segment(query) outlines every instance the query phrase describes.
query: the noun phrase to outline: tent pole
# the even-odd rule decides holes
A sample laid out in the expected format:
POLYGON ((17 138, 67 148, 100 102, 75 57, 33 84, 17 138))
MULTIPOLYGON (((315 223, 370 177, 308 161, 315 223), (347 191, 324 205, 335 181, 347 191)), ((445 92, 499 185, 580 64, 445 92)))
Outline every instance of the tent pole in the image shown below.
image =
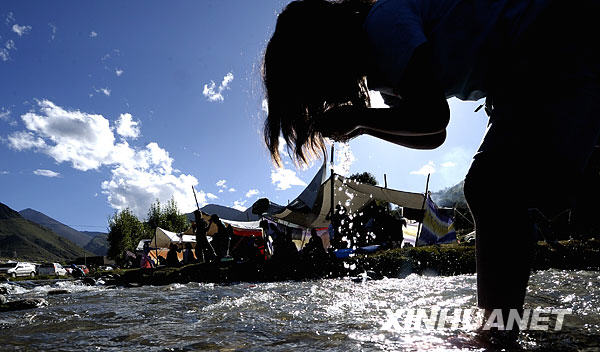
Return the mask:
MULTIPOLYGON (((387 202, 386 207, 387 214, 390 214, 391 208, 390 210, 391 206, 390 202, 387 202)), ((384 172, 384 188, 387 189, 387 176, 384 172)))
POLYGON ((330 219, 333 217, 334 213, 334 174, 335 176, 334 169, 334 163, 333 165, 334 159, 334 144, 332 144, 331 149, 331 161, 330 159, 331 171, 330 182, 331 184, 330 189, 331 187, 330 199, 331 197, 330 206, 330 219))
MULTIPOLYGON (((426 182, 425 197, 424 197, 421 210, 424 211, 425 207, 425 203, 427 199, 428 195, 428 188, 431 174, 428 174, 427 180, 426 182)), ((421 222, 419 224, 417 234, 415 240, 415 248, 417 245, 421 230, 423 221, 424 221, 424 212, 423 214, 423 218, 421 222)))
POLYGON ((158 267, 159 263, 158 253, 157 248, 157 243, 156 228, 155 231, 154 237, 155 241, 155 250, 156 262, 156 266, 154 267, 158 267))

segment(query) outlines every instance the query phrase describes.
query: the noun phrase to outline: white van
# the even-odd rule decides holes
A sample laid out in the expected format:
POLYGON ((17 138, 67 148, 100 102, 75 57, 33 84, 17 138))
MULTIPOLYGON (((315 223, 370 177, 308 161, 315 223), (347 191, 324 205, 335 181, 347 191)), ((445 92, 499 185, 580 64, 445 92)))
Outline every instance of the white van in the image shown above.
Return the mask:
POLYGON ((25 262, 11 262, 13 263, 0 264, 0 274, 4 274, 12 277, 23 276, 27 276, 34 277, 36 274, 36 268, 34 264, 25 262))
POLYGON ((67 269, 63 268, 61 264, 57 263, 47 263, 40 265, 38 268, 38 274, 41 275, 46 275, 63 276, 67 275, 67 269))

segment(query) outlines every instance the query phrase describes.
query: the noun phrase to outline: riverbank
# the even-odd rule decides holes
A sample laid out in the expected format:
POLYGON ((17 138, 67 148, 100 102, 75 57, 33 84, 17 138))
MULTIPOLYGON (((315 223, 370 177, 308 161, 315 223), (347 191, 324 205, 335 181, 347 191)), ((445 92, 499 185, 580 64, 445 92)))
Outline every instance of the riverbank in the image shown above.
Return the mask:
MULTIPOLYGON (((365 273, 372 279, 387 277, 402 278, 414 273, 419 274, 448 276, 475 273, 475 247, 455 244, 448 245, 416 247, 386 250, 371 254, 357 256, 343 260, 329 258, 316 262, 305 259, 300 259, 294 263, 268 262, 264 264, 230 262, 194 264, 177 268, 165 267, 154 269, 140 269, 120 270, 113 272, 114 278, 110 283, 124 286, 163 285, 174 283, 203 282, 221 283, 242 282, 262 282, 344 277, 348 276, 365 277, 365 273)), ((555 269, 570 270, 600 270, 600 240, 570 240, 551 245, 544 242, 537 243, 533 270, 555 269)), ((98 273, 99 277, 108 273, 98 273)))
MULTIPOLYGON (((475 247, 457 244, 417 247, 387 250, 369 255, 352 258, 346 261, 355 265, 361 271, 372 271, 385 277, 403 277, 413 273, 422 274, 433 274, 445 276, 464 274, 472 274, 476 272, 475 259, 475 247)), ((536 245, 532 270, 560 269, 565 270, 600 270, 600 240, 569 240, 551 244, 540 242, 536 245)))

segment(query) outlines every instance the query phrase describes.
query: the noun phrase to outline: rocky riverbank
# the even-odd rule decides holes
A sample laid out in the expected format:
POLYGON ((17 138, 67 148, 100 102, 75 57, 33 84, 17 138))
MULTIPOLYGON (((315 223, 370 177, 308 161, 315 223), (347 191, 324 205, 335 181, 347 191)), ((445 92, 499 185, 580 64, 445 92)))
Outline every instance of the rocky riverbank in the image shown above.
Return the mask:
MULTIPOLYGON (((343 260, 328 258, 316 262, 308 259, 300 259, 293 263, 269 262, 262 264, 229 262, 194 264, 177 268, 165 267, 154 269, 140 269, 122 270, 115 272, 114 279, 110 280, 111 284, 127 286, 152 285, 164 285, 174 283, 203 282, 221 283, 317 279, 350 276, 375 278, 388 277, 402 278, 410 274, 448 275, 469 274, 475 273, 475 246, 451 244, 446 245, 386 250, 371 254, 357 256, 343 260)), ((600 270, 600 240, 588 240, 584 241, 570 240, 551 245, 541 242, 537 245, 533 269, 542 270, 551 268, 567 270, 600 270)))

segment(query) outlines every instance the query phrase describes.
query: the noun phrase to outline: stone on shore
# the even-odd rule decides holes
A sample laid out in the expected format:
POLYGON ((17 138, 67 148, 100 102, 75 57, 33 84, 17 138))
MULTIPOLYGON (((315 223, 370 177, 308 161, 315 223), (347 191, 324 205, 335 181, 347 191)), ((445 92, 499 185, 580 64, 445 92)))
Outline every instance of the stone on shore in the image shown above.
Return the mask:
POLYGON ((29 298, 20 300, 12 301, 7 301, 1 304, 0 305, 0 312, 16 311, 29 309, 42 307, 48 305, 48 303, 45 299, 41 298, 29 298))

